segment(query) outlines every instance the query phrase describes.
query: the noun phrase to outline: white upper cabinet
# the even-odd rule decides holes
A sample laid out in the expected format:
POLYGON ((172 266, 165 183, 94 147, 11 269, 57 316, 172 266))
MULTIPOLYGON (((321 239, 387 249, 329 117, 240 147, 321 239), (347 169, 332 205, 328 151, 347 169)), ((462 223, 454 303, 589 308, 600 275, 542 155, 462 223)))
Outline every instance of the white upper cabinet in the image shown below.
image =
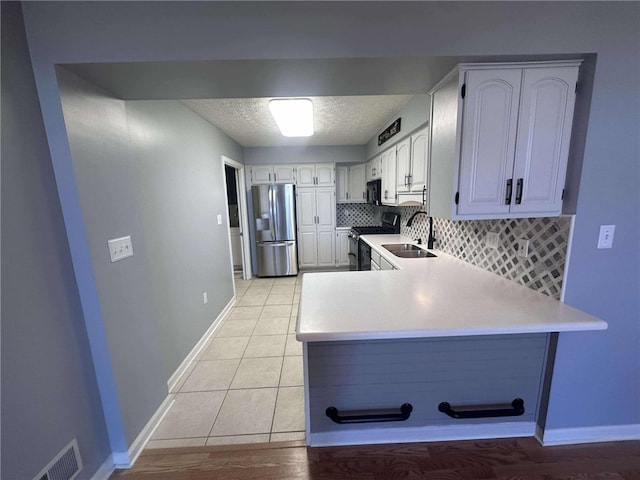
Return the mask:
POLYGON ((410 138, 407 138, 396 145, 396 171, 397 185, 396 189, 397 193, 409 192, 410 188, 409 180, 411 172, 411 142, 410 138))
POLYGON ((504 203, 508 189, 507 182, 512 176, 514 154, 517 128, 521 73, 520 69, 473 70, 466 73, 465 92, 461 148, 461 158, 459 186, 460 190, 458 214, 473 214, 489 212, 504 213, 509 212, 509 205, 504 203))
POLYGON ((382 205, 397 205, 397 199, 396 182, 397 177, 396 170, 397 172, 396 163, 396 145, 382 153, 382 205))
POLYGON ((428 180, 428 143, 429 145, 428 127, 413 133, 410 137, 408 137, 396 145, 396 172, 397 204, 400 205, 406 204, 417 205, 426 203, 426 188, 428 180))
POLYGON ((562 194, 565 180, 575 101, 575 89, 580 61, 485 65, 462 64, 431 91, 432 101, 431 173, 430 202, 432 215, 456 219, 473 218, 498 218, 559 215, 562 209, 562 194))
POLYGON ((307 187, 328 186, 333 187, 335 184, 335 163, 323 163, 321 164, 304 164, 296 166, 297 186, 300 187, 307 187))
POLYGON ((308 186, 312 187, 316 186, 315 181, 316 183, 315 164, 305 164, 296 166, 297 180, 297 186, 302 187, 308 186))
POLYGON ((382 156, 378 155, 366 163, 366 182, 376 179, 381 178, 382 172, 382 156))
POLYGON ((366 185, 365 176, 366 164, 359 164, 349 166, 348 185, 348 197, 350 203, 366 203, 366 185))
POLYGON ((273 174, 273 170, 271 165, 262 165, 258 166, 250 166, 250 184, 252 185, 267 184, 272 183, 271 178, 273 174))
POLYGON ((523 71, 522 90, 513 176, 515 197, 510 211, 518 213, 549 212, 562 212, 562 191, 564 187, 572 126, 575 98, 575 89, 578 73, 578 67, 532 69, 523 71))
POLYGON ((349 178, 349 166, 336 166, 336 199, 337 203, 348 203, 349 178))
POLYGON ((411 136, 411 165, 410 178, 411 182, 410 187, 410 192, 422 194, 427 182, 428 150, 428 129, 424 129, 411 136))
POLYGON ((279 164, 273 166, 274 172, 274 183, 284 183, 288 184, 295 183, 295 169, 294 165, 286 164, 279 164))
POLYGON ((366 203, 365 163, 351 166, 336 166, 336 199, 337 203, 366 203))
POLYGON ((295 183, 295 170, 294 165, 288 164, 279 164, 275 165, 255 165, 250 167, 250 184, 254 185, 276 183, 295 183))

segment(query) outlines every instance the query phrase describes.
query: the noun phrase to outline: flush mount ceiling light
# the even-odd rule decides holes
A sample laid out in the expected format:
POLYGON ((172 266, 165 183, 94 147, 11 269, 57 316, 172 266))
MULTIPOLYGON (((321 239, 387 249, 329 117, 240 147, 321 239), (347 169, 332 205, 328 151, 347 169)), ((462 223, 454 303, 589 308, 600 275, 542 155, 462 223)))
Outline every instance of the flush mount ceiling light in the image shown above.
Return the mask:
POLYGON ((269 102, 269 109, 283 136, 288 137, 305 137, 313 135, 314 131, 313 126, 313 104, 310 99, 301 98, 297 99, 274 99, 269 102))

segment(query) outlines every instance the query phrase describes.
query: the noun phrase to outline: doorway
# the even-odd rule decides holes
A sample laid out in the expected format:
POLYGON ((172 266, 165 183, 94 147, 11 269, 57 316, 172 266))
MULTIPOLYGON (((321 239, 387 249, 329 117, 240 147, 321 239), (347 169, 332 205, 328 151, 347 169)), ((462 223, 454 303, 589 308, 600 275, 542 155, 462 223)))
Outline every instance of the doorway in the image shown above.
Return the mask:
POLYGON ((225 175, 225 192, 227 200, 227 226, 229 237, 229 246, 231 254, 231 266, 234 279, 238 277, 247 280, 251 279, 251 263, 249 242, 244 165, 223 155, 222 162, 225 175))

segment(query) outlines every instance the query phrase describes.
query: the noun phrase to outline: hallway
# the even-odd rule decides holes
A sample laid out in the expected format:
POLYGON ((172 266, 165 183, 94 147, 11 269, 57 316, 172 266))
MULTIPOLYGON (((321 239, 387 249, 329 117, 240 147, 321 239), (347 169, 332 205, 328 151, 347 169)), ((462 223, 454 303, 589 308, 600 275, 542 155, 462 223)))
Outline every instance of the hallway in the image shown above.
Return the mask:
POLYGON ((236 304, 171 393, 175 398, 175 402, 154 433, 146 448, 161 448, 304 440, 304 411, 302 346, 295 338, 295 326, 302 280, 301 274, 296 277, 236 279, 236 304))

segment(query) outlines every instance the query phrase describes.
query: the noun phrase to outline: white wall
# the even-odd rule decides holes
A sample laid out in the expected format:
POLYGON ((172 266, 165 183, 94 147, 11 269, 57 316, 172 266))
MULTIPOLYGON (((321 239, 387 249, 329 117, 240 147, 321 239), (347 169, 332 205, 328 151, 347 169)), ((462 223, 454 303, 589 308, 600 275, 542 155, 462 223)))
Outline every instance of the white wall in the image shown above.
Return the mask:
MULTIPOLYGON (((577 207, 576 228, 565 294, 568 303, 607 320, 611 327, 604 332, 562 334, 560 338, 547 424, 548 429, 633 425, 640 424, 640 364, 637 351, 640 342, 639 267, 640 221, 638 145, 637 134, 640 127, 638 86, 640 82, 638 56, 640 6, 636 3, 584 2, 416 2, 393 4, 378 2, 330 3, 290 2, 276 3, 107 3, 76 2, 70 3, 26 3, 25 8, 26 25, 36 81, 81 296, 88 299, 84 319, 89 322, 96 312, 90 296, 95 289, 86 253, 86 241, 60 107, 53 67, 55 63, 276 59, 464 56, 468 58, 491 55, 524 56, 596 53, 597 61, 577 207), (606 251, 595 249, 599 224, 617 224, 614 248, 606 251)), ((393 72, 367 72, 378 85, 393 85, 400 78, 393 72)), ((330 75, 313 80, 317 90, 330 90, 330 75)), ((266 93, 279 91, 277 82, 260 79, 266 93)))

